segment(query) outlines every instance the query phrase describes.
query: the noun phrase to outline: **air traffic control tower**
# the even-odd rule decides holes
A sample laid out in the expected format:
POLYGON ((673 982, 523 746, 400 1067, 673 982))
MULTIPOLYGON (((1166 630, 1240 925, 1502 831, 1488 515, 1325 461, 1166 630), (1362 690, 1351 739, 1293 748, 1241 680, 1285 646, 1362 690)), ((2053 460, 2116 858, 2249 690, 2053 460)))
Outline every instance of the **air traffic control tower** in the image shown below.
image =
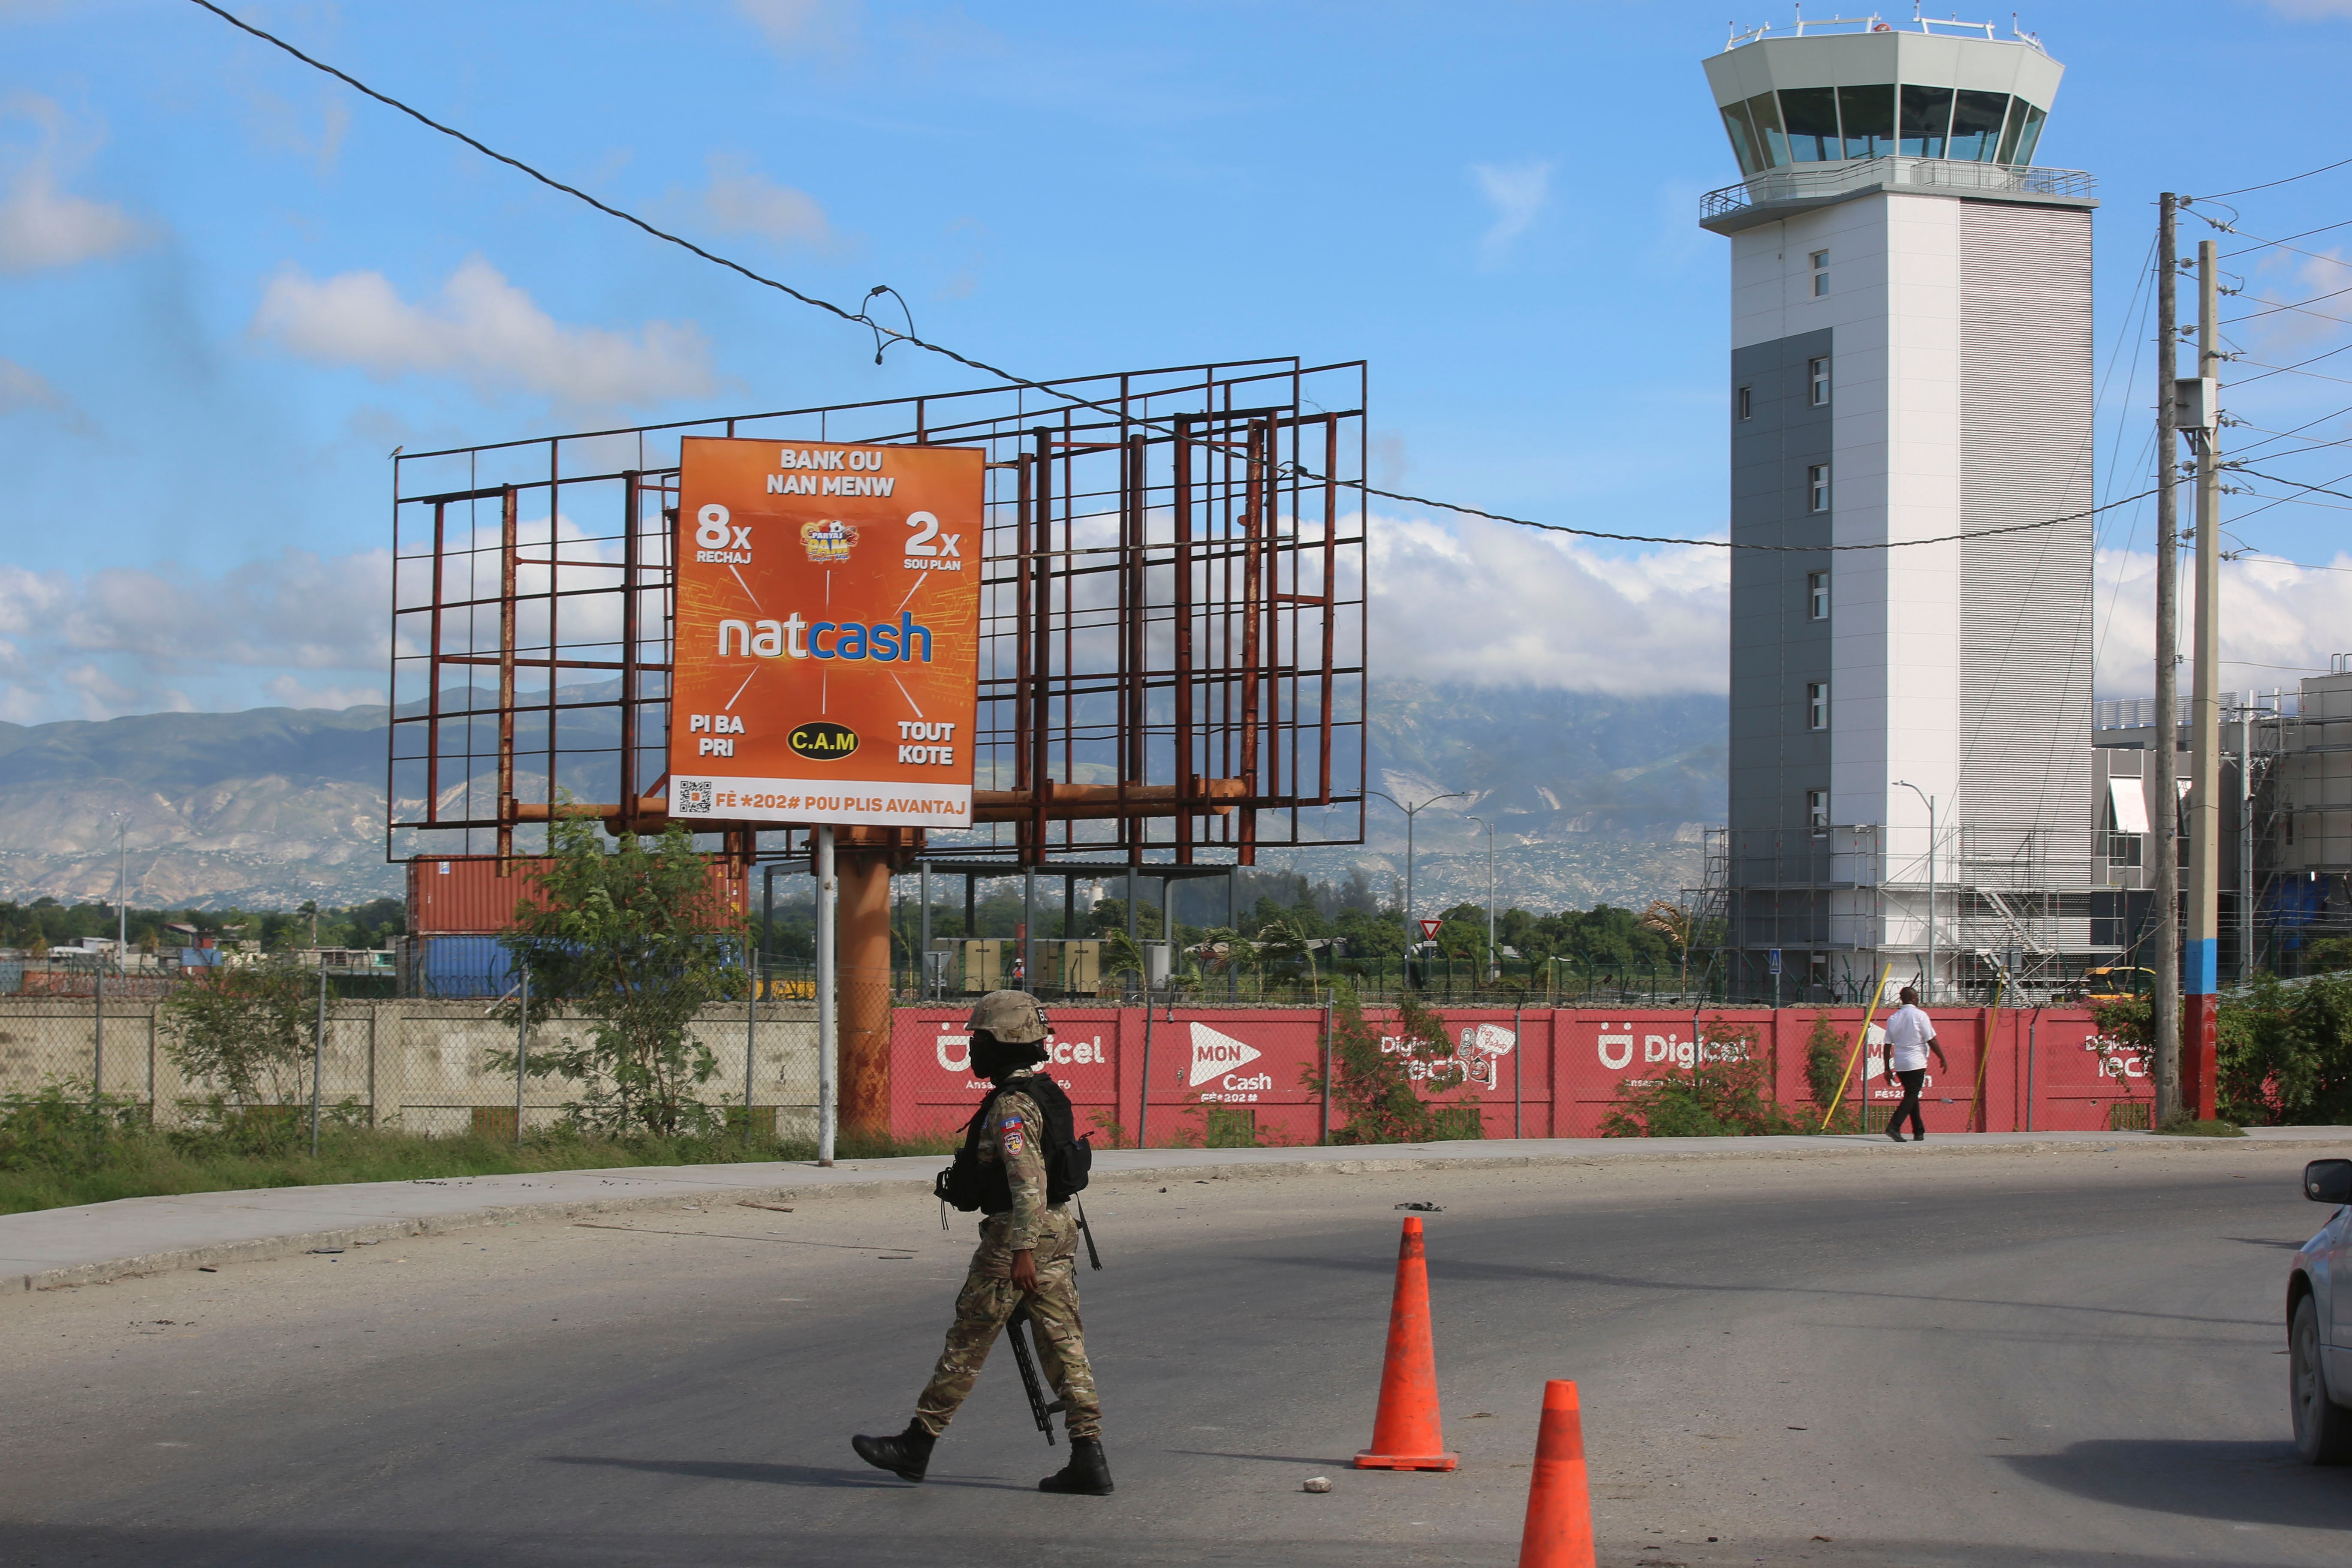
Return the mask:
POLYGON ((2034 38, 1979 24, 1870 18, 1737 35, 1704 65, 1742 181, 1706 196, 1701 224, 1731 242, 1732 342, 1728 392, 1732 541, 1732 562, 1728 826, 1709 870, 1727 920, 1732 996, 1769 997, 1793 1001, 1858 998, 1889 965, 1896 985, 1936 977, 1937 1000, 1979 999, 1998 973, 2036 991, 2095 954, 2092 879, 2092 525, 2089 518, 1964 543, 1949 536, 2044 521, 2093 505, 2092 178, 2035 164, 2063 68, 2034 38))

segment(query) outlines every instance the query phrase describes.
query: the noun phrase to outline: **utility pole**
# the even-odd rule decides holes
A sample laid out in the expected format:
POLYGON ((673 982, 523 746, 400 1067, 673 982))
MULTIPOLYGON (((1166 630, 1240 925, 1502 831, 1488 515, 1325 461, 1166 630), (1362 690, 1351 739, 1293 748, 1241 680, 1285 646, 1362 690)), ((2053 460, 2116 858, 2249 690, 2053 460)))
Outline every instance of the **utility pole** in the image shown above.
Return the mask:
POLYGON ((2157 575, 2154 752, 2156 867, 2152 937, 2155 942, 2152 1016, 2157 1125, 2168 1121, 2179 1108, 2180 983, 2179 843, 2178 736, 2178 569, 2176 356, 2177 195, 2167 191, 2160 197, 2157 300, 2159 333, 2158 365, 2157 575))
POLYGON ((2196 453, 2195 598, 2192 649, 2191 767, 2189 798, 2190 848, 2188 940, 2184 953, 2183 1057, 2179 1109, 2202 1120, 2213 1119, 2217 1062, 2221 733, 2219 705, 2219 389, 2218 269, 2215 241, 2199 244, 2199 378, 2182 387, 2176 404, 2190 416, 2187 435, 2196 453))

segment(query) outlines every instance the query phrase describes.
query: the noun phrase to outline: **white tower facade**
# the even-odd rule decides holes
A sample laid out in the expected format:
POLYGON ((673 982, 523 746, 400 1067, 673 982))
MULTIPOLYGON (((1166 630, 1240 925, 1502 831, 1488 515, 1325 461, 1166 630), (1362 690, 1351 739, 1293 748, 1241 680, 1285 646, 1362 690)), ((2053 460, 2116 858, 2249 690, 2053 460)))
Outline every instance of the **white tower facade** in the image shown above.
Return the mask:
POLYGON ((1731 529, 1733 562, 1728 898, 1733 995, 1766 994, 1777 950, 1784 1000, 1826 1000, 1858 994, 1885 968, 1952 998, 1988 976, 2087 945, 2090 932, 2091 519, 1962 542, 1952 538, 2086 512, 2092 502, 2091 178, 2032 163, 2063 68, 2032 39, 1974 24, 1873 21, 1738 37, 1705 68, 1744 181, 1709 196, 1702 223, 1732 243, 1731 529))

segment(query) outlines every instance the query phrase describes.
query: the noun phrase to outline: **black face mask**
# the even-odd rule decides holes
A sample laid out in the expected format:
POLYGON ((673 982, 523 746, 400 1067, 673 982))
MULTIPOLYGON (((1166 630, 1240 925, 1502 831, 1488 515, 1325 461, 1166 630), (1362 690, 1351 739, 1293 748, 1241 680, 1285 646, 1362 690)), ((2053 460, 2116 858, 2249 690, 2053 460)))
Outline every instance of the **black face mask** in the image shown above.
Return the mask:
POLYGON ((1000 1084, 1009 1074, 1045 1059, 1045 1050, 1041 1044, 1010 1044, 1001 1041, 990 1032, 982 1030, 973 1032, 969 1045, 973 1073, 1000 1084))

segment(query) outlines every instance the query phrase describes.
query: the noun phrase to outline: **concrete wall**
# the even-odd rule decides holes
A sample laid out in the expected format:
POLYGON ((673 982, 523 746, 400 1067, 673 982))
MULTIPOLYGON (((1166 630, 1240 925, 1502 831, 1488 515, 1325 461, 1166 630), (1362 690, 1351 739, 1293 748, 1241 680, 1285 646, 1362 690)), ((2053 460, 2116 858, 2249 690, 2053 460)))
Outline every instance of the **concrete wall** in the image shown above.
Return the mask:
MULTIPOLYGON (((511 1116, 515 1097, 512 1071, 493 1069, 492 1056, 514 1049, 514 1030, 487 1016, 489 1004, 478 1001, 336 1002, 330 1009, 322 1081, 326 1102, 356 1101, 376 1125, 436 1135, 467 1131, 478 1106, 511 1116)), ((206 1085, 186 1083, 173 1066, 167 1047, 169 1018, 154 1002, 108 1003, 101 1033, 90 1001, 0 998, 0 1094, 34 1091, 46 1080, 89 1081, 102 1051, 105 1090, 155 1106, 159 1124, 181 1120, 180 1100, 206 1094, 206 1085)), ((780 1134, 814 1138, 816 1095, 816 1032, 813 1003, 763 1003, 749 1029, 741 1005, 708 1012, 695 1029, 717 1058, 719 1075, 696 1091, 706 1103, 742 1100, 748 1031, 754 1107, 775 1106, 780 1134)), ((531 1078, 525 1091, 525 1126, 552 1125, 581 1086, 557 1078, 531 1078)), ((532 1028, 532 1049, 553 1050, 580 1028, 576 1021, 556 1020, 532 1028)))

